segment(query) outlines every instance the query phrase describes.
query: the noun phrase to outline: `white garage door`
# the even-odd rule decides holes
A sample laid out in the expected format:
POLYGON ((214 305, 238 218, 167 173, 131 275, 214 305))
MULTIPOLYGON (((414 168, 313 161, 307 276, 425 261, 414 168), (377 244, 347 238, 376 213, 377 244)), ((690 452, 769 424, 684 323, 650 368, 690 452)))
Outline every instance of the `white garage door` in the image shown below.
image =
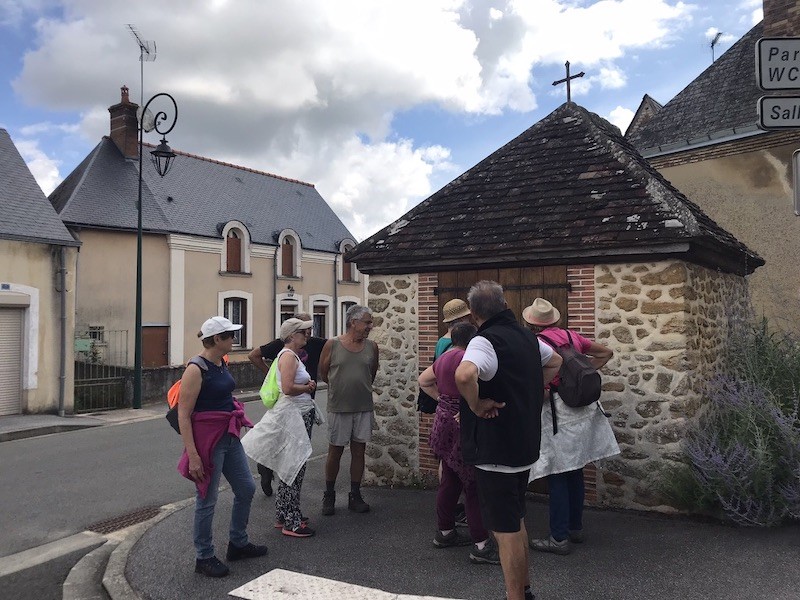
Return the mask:
POLYGON ((22 332, 23 316, 23 309, 0 308, 0 416, 5 415, 19 414, 21 410, 21 381, 23 342, 22 332))

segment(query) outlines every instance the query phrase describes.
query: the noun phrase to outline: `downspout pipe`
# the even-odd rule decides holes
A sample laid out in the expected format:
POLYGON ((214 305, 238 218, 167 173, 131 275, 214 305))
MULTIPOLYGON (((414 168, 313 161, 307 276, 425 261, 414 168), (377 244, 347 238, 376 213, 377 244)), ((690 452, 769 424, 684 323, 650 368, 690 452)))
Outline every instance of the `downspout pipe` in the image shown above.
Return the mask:
POLYGON ((339 253, 334 254, 333 269, 333 304, 332 308, 333 318, 333 337, 337 337, 339 329, 338 328, 338 284, 337 286, 338 278, 338 261, 339 253))
POLYGON ((277 291, 278 271, 278 264, 277 257, 281 247, 279 243, 275 251, 273 265, 273 313, 274 325, 273 327, 274 333, 270 333, 268 337, 272 338, 277 332, 278 320, 277 291))
POLYGON ((66 281, 66 256, 67 248, 61 245, 59 255, 59 261, 58 278, 60 293, 60 356, 59 379, 58 404, 58 416, 63 417, 65 416, 66 366, 67 330, 67 315, 66 306, 67 302, 66 281))

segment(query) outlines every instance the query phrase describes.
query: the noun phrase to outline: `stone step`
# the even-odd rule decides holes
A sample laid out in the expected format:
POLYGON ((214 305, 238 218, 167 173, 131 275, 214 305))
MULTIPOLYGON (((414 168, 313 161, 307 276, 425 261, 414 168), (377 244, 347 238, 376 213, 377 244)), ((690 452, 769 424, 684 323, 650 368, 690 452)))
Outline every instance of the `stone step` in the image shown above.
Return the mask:
POLYGON ((114 540, 108 540, 107 542, 85 555, 70 571, 63 585, 62 600, 111 600, 103 585, 102 581, 110 555, 120 542, 114 540))

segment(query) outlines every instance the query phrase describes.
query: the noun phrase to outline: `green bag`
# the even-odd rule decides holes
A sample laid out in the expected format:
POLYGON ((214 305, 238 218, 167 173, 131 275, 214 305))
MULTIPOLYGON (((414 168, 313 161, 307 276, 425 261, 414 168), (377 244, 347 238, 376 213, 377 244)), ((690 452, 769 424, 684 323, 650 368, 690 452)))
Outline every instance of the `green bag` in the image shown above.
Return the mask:
POLYGON ((260 389, 260 398, 267 409, 271 409, 276 403, 281 393, 280 387, 277 380, 277 364, 278 362, 277 357, 272 363, 260 389))

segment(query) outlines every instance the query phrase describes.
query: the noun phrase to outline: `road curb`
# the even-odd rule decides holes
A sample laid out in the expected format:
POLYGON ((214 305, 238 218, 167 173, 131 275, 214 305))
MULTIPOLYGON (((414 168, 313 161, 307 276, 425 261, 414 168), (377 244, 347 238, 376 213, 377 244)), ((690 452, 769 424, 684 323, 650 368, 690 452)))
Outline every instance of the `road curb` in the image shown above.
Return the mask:
POLYGON ((70 571, 63 585, 62 592, 62 600, 100 600, 108 598, 103 591, 101 579, 101 571, 107 563, 110 555, 120 542, 114 540, 108 540, 102 545, 91 551, 78 561, 70 571))
POLYGON ((195 497, 162 506, 160 514, 149 520, 131 527, 128 531, 123 541, 114 549, 109 558, 102 580, 103 586, 112 600, 142 600, 141 596, 132 588, 125 575, 125 570, 130 552, 143 535, 153 526, 178 511, 189 506, 195 502, 195 497))

